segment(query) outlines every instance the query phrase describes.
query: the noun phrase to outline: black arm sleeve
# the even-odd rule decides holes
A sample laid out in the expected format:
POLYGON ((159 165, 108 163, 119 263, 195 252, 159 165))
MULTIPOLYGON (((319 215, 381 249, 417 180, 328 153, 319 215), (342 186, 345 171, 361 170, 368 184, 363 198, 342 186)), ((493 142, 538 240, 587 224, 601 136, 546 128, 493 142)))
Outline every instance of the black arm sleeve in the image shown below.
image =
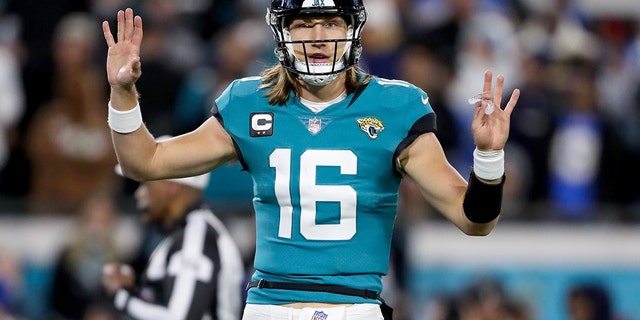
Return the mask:
POLYGON ((473 172, 471 172, 468 185, 463 204, 464 212, 467 218, 471 221, 477 223, 487 223, 492 221, 497 218, 501 211, 503 188, 505 181, 505 176, 503 175, 501 184, 492 185, 484 183, 477 178, 473 172))

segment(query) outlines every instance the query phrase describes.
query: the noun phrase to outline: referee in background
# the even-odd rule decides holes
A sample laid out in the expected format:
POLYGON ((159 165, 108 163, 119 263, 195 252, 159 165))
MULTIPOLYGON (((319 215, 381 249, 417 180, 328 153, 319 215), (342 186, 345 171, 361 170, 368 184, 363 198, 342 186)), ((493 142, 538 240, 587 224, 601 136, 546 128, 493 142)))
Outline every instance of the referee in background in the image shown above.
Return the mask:
MULTIPOLYGON (((202 193, 209 181, 209 174, 185 178, 142 182, 135 193, 137 206, 143 213, 143 220, 147 223, 156 225, 166 231, 166 235, 153 252, 144 271, 139 286, 135 286, 134 270, 128 265, 113 263, 104 266, 103 281, 106 292, 113 296, 113 302, 116 309, 134 319, 172 320, 191 319, 235 320, 241 318, 244 269, 239 250, 223 224, 203 202, 202 193)), ((118 165, 115 171, 123 175, 118 165)), ((158 139, 167 139, 171 137, 165 136, 158 139)))

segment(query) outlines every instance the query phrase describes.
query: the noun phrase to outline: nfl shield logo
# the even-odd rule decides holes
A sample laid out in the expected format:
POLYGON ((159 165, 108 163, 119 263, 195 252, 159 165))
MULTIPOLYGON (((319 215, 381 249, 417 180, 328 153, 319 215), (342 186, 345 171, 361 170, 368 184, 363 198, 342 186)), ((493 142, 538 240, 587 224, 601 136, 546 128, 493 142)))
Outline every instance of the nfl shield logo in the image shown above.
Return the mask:
POLYGON ((325 313, 321 311, 315 311, 313 317, 312 316, 311 320, 326 320, 328 315, 328 314, 325 313))
POLYGON ((308 131, 314 134, 318 133, 321 129, 321 119, 315 118, 311 118, 313 119, 309 119, 308 126, 308 131))

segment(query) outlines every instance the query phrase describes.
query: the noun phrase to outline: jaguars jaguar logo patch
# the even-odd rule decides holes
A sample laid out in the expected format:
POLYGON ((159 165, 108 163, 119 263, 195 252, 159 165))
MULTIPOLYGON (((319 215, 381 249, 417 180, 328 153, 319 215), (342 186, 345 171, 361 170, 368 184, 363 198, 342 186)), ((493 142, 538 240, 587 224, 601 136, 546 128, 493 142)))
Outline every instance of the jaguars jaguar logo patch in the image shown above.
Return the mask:
POLYGON ((378 119, 373 117, 367 117, 361 118, 356 120, 358 124, 360 129, 366 133, 371 139, 375 139, 379 136, 377 135, 384 130, 384 126, 382 122, 378 119))

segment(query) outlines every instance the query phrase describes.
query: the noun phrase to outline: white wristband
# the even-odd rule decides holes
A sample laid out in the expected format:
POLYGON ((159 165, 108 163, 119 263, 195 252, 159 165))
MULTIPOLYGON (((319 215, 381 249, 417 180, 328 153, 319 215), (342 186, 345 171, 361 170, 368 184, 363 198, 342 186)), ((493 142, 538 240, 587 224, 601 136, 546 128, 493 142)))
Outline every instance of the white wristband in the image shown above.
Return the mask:
POLYGON ((486 151, 481 151, 476 148, 473 153, 473 171, 477 177, 486 180, 493 180, 498 179, 502 177, 504 173, 504 150, 486 151))
POLYGON ((137 130, 142 124, 142 117, 139 103, 133 108, 129 110, 125 111, 120 111, 113 108, 109 100, 108 107, 108 124, 111 129, 116 132, 123 134, 130 133, 137 130))

